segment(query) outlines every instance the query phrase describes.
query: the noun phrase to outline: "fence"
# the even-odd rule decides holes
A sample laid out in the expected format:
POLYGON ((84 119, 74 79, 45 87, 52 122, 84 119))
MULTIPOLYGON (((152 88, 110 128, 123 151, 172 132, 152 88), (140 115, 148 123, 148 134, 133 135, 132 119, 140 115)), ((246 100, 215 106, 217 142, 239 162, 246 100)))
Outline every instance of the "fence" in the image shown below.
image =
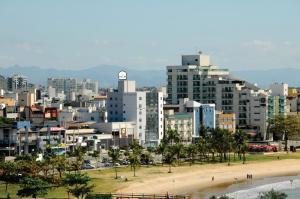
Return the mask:
POLYGON ((192 198, 188 195, 176 195, 165 193, 167 194, 152 194, 134 193, 94 193, 89 196, 93 196, 90 198, 100 199, 105 198, 110 199, 189 199, 192 198))

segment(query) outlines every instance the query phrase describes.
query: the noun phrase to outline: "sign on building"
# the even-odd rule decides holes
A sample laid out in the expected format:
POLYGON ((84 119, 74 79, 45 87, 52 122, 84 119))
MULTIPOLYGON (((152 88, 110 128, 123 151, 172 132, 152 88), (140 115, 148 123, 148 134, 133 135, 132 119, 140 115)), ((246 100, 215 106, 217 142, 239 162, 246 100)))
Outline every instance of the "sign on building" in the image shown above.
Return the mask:
POLYGON ((121 80, 127 80, 127 73, 124 71, 120 71, 118 75, 118 79, 121 80))

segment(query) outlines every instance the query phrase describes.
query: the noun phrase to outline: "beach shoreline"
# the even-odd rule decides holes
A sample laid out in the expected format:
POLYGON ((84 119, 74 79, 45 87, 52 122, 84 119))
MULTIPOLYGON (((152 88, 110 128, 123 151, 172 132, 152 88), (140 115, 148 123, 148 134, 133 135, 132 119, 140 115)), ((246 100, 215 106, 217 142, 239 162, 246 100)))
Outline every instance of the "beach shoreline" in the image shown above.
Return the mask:
POLYGON ((158 193, 187 194, 193 193, 213 187, 229 185, 234 183, 238 183, 247 180, 247 174, 252 174, 253 179, 260 179, 265 177, 269 177, 289 175, 295 175, 300 173, 300 159, 287 159, 285 160, 277 160, 265 162, 252 162, 244 164, 239 163, 235 163, 230 166, 224 163, 222 164, 210 164, 179 167, 173 168, 173 173, 169 174, 154 175, 150 177, 146 177, 141 180, 132 182, 121 188, 116 192, 120 193, 147 193, 151 194, 158 193), (212 176, 214 179, 212 182, 212 176))

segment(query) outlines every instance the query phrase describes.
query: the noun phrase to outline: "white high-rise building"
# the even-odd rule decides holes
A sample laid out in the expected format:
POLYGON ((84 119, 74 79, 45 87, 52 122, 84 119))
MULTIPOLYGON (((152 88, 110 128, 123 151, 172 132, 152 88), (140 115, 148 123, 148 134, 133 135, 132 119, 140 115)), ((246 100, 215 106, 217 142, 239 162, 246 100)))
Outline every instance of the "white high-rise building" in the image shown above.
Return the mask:
POLYGON ((275 83, 270 85, 270 90, 272 91, 271 94, 273 96, 288 96, 288 85, 287 83, 283 83, 279 84, 280 83, 275 83))
POLYGON ((119 79, 118 84, 118 89, 112 89, 107 95, 107 101, 106 105, 107 109, 108 119, 109 122, 131 122, 135 123, 135 128, 133 134, 133 138, 139 140, 141 145, 153 146, 158 144, 162 138, 163 134, 163 93, 161 92, 136 91, 135 81, 131 81, 126 79, 119 79))
POLYGON ((210 61, 209 56, 200 53, 196 55, 182 55, 182 65, 167 66, 167 92, 168 96, 166 101, 170 104, 178 104, 181 98, 186 98, 204 104, 215 104, 215 109, 226 114, 236 113, 236 124, 240 127, 238 128, 251 129, 265 138, 266 122, 267 118, 266 114, 267 110, 267 102, 268 94, 265 95, 265 92, 256 86, 245 81, 231 76, 228 69, 221 69, 211 64, 210 61))

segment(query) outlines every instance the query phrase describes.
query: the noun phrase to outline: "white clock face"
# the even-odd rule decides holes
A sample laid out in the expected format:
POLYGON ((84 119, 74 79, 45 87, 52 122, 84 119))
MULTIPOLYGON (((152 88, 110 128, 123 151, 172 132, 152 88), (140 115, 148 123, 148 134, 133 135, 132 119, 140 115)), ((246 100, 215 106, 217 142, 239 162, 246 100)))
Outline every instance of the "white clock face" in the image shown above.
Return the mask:
POLYGON ((0 110, 1 110, 5 108, 5 104, 0 104, 0 110))
POLYGON ((127 73, 124 71, 120 71, 118 75, 118 79, 121 80, 126 80, 127 78, 127 73))

